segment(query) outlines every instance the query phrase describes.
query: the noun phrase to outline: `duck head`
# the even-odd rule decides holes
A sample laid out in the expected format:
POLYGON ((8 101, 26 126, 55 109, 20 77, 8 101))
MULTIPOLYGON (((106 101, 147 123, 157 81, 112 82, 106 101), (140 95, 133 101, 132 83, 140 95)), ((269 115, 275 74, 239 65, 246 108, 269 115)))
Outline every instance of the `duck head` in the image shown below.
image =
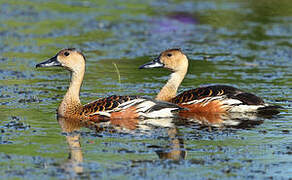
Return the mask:
POLYGON ((72 72, 76 72, 85 67, 85 59, 84 55, 80 52, 73 48, 67 48, 69 49, 64 49, 60 51, 53 57, 47 60, 36 65, 36 68, 43 67, 51 67, 60 66, 65 68, 72 72))
POLYGON ((179 49, 169 49, 165 51, 164 51, 156 58, 150 62, 147 63, 139 67, 139 69, 158 68, 165 68, 170 70, 174 72, 187 69, 188 65, 188 60, 185 54, 179 49))

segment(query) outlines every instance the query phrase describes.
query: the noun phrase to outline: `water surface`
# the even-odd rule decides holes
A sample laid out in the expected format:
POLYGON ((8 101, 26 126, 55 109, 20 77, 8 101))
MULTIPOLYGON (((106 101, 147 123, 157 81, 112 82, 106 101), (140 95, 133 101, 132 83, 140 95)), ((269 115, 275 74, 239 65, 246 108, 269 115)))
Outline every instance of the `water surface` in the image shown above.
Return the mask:
POLYGON ((0 64, 0 119, 0 179, 67 179, 72 178, 155 179, 195 179, 246 179, 263 178, 285 179, 292 178, 291 104, 292 100, 291 87, 292 6, 289 0, 253 1, 236 0, 180 1, 120 1, 70 1, 15 0, 0 2, 0 64), (225 84, 234 86, 261 96, 269 103, 283 106, 285 109, 278 115, 267 118, 257 118, 241 127, 210 128, 194 123, 175 122, 174 128, 155 128, 149 133, 96 132, 93 128, 84 127, 74 135, 64 133, 57 121, 55 112, 67 88, 69 81, 68 72, 57 69, 35 70, 35 64, 53 56, 61 48, 75 47, 83 51, 87 58, 87 68, 81 94, 81 98, 84 103, 113 94, 126 95, 133 94, 154 97, 165 82, 169 74, 168 70, 139 70, 138 67, 168 48, 181 48, 188 56, 190 60, 189 72, 180 89, 181 91, 205 84, 225 84), (67 142, 73 142, 71 150, 67 142), (120 79, 114 65, 118 67, 120 79), (75 143, 80 141, 81 148, 75 143))

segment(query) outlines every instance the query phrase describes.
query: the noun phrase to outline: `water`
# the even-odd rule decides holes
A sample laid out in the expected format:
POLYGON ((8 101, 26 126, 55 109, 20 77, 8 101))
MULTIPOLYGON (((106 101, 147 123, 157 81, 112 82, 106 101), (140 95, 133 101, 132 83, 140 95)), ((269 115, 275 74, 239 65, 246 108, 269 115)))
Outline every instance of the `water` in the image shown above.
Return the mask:
MULTIPOLYGON (((216 0, 204 1, 149 1, 145 2, 135 1, 67 1, 61 2, 57 1, 23 0, 8 1, 2 0, 0 4, 0 64, 0 119, 0 179, 68 179, 73 178, 130 179, 183 179, 269 179, 288 179, 292 177, 291 104, 291 83, 292 5, 288 0, 272 1, 216 0), (241 127, 208 128, 197 123, 185 123, 178 121, 173 128, 155 128, 148 132, 126 132, 96 131, 85 127, 71 135, 65 134, 56 119, 56 109, 68 86, 68 73, 59 69, 36 70, 34 65, 52 56, 61 48, 74 47, 82 50, 87 58, 87 70, 81 94, 81 98, 84 103, 113 94, 126 95, 135 94, 153 97, 164 84, 169 73, 165 70, 139 70, 138 67, 168 48, 180 47, 188 56, 190 60, 189 72, 180 89, 185 90, 204 84, 228 84, 259 95, 270 103, 285 107, 279 115, 266 118, 261 117, 241 127), (119 79, 114 63, 121 74, 119 79), (81 148, 77 145, 80 140, 81 148)), ((73 128, 79 127, 78 123, 73 128)))

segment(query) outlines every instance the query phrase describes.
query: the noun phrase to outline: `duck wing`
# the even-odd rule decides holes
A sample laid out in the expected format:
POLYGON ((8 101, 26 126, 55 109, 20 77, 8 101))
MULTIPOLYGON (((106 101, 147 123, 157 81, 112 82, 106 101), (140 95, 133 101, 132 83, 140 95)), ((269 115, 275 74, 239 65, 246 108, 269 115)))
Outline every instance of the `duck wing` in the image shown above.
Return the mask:
POLYGON ((136 96, 120 96, 114 95, 109 97, 99 99, 96 101, 84 105, 82 113, 86 116, 95 116, 97 115, 109 118, 154 118, 169 117, 173 117, 177 111, 183 109, 177 105, 167 102, 163 102, 144 97, 136 96))
POLYGON ((200 87, 195 89, 189 90, 182 93, 173 98, 171 102, 178 104, 184 103, 188 103, 195 100, 212 99, 217 99, 220 97, 224 97, 224 99, 232 99, 237 100, 241 102, 241 104, 250 105, 263 105, 264 101, 259 97, 253 94, 249 93, 247 93, 231 86, 223 85, 212 85, 210 86, 200 87))
POLYGON ((281 106, 273 105, 265 103, 261 98, 251 93, 245 92, 239 89, 235 88, 231 86, 223 85, 213 85, 209 86, 201 87, 186 91, 180 94, 171 100, 172 103, 178 104, 183 107, 190 109, 192 111, 216 112, 222 112, 227 111, 225 112, 255 113, 259 113, 265 115, 279 114, 279 109, 282 108, 281 106))

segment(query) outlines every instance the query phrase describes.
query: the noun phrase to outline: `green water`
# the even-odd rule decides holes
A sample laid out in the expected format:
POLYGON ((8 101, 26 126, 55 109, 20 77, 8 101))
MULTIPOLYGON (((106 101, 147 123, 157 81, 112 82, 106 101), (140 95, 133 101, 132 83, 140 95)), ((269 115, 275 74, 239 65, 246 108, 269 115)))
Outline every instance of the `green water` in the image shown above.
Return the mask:
POLYGON ((0 120, 0 179, 98 179, 224 179, 269 179, 288 179, 292 177, 292 116, 291 112, 292 66, 292 3, 287 0, 267 0, 248 1, 244 0, 172 1, 81 1, 1 0, 0 5, 0 120), (259 95, 267 102, 285 107, 280 114, 272 117, 255 119, 254 124, 239 128, 209 129, 195 123, 189 124, 178 122, 173 137, 169 136, 171 129, 160 128, 146 134, 140 133, 96 132, 92 129, 82 128, 80 132, 72 136, 80 140, 81 148, 69 149, 66 137, 56 119, 56 109, 66 91, 69 81, 68 73, 58 68, 36 70, 34 65, 51 57, 61 48, 75 47, 83 51, 87 58, 87 68, 81 94, 81 98, 84 103, 113 94, 124 95, 132 94, 153 97, 164 84, 169 74, 167 70, 156 69, 150 70, 138 70, 139 66, 156 56, 165 49, 180 47, 188 56, 190 60, 189 72, 182 84, 180 91, 206 84, 228 84, 259 95), (180 152, 180 160, 166 160, 162 157, 174 149, 180 152), (75 162, 71 157, 80 157, 75 162), (118 67, 120 79, 114 65, 118 67), (178 140, 180 147, 175 146, 178 140), (82 162, 79 154, 83 154, 82 162))

